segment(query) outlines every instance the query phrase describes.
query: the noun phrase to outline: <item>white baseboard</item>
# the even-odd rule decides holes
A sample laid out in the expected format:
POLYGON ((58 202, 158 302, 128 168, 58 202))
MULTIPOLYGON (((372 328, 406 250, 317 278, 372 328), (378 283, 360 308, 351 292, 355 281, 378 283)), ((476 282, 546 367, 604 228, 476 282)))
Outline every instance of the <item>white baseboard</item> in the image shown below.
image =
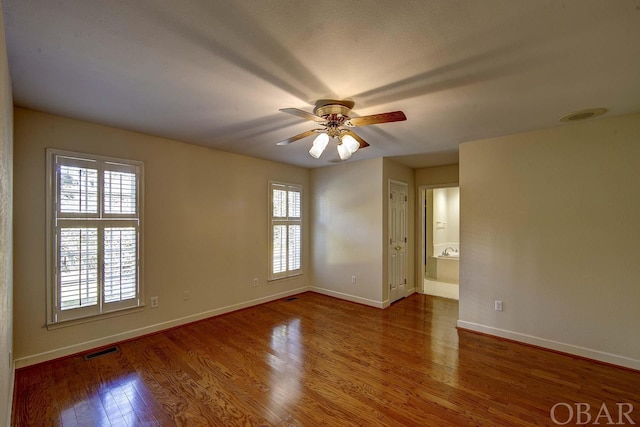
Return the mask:
POLYGON ((379 308, 385 308, 383 301, 377 301, 353 295, 335 291, 322 288, 315 287, 311 287, 310 290, 317 293, 341 299, 352 302, 358 303, 369 306, 379 308))
POLYGON ((17 369, 79 353, 146 335, 223 314, 257 305, 309 291, 310 287, 304 287, 224 307, 218 308, 172 320, 151 325, 141 328, 88 341, 44 352, 15 359, 14 363, 15 369, 17 369))
POLYGON ((457 320, 457 328, 478 332, 503 338, 560 352, 581 357, 636 370, 640 370, 640 360, 587 348, 520 333, 466 321, 457 320))

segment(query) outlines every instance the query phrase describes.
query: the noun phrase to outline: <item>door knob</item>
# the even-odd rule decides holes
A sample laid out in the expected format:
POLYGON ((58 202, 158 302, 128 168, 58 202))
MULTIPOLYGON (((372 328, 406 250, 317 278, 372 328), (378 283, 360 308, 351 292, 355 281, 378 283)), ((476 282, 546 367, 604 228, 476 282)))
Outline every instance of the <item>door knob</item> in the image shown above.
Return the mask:
POLYGON ((396 250, 400 250, 403 248, 400 246, 395 246, 394 250, 395 249, 396 250))

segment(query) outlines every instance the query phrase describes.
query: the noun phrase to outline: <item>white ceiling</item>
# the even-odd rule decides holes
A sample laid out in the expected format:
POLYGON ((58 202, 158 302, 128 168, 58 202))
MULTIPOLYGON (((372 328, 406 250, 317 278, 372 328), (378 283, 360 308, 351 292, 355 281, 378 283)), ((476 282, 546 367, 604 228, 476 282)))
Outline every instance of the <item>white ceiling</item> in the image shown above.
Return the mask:
POLYGON ((3 10, 15 105, 266 159, 307 167, 328 166, 338 157, 332 145, 318 161, 308 155, 313 136, 283 147, 274 143, 317 126, 313 123, 277 110, 289 106, 311 111, 317 98, 353 99, 355 116, 403 110, 409 120, 354 129, 372 145, 354 154, 350 161, 391 155, 413 167, 456 163, 458 143, 560 125, 559 117, 572 111, 592 107, 607 107, 609 116, 640 112, 640 0, 501 0, 401 0, 338 1, 330 0, 107 0, 4 0, 3 10))

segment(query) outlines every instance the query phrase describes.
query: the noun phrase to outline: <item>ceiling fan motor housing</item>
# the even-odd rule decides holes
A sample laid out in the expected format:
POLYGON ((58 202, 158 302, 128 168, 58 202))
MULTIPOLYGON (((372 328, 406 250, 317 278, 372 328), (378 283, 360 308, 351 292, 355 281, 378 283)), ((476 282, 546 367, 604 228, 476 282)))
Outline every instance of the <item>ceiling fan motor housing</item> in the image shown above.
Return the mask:
POLYGON ((319 106, 314 109, 314 114, 323 118, 326 120, 327 134, 332 137, 338 137, 341 133, 339 127, 345 125, 345 122, 349 120, 351 110, 345 106, 337 104, 330 104, 328 105, 319 106))
POLYGON ((331 105, 326 105, 314 108, 314 114, 321 117, 324 117, 328 115, 343 116, 348 118, 351 110, 345 106, 337 104, 329 104, 331 105))

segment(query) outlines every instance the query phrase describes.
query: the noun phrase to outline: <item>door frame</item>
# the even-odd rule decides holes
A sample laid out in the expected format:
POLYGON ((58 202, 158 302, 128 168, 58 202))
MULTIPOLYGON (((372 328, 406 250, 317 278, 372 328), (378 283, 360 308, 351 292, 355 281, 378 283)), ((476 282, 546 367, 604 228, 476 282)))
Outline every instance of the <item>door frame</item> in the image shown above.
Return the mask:
POLYGON ((415 288, 417 293, 425 294, 424 284, 426 265, 425 261, 426 253, 426 229, 425 225, 426 217, 425 211, 426 197, 426 191, 441 188, 446 188, 459 187, 459 183, 451 183, 447 184, 438 184, 422 185, 418 187, 418 209, 419 211, 417 216, 419 219, 419 235, 417 241, 419 245, 419 250, 415 252, 419 255, 419 263, 417 263, 419 269, 416 275, 416 279, 415 288))

